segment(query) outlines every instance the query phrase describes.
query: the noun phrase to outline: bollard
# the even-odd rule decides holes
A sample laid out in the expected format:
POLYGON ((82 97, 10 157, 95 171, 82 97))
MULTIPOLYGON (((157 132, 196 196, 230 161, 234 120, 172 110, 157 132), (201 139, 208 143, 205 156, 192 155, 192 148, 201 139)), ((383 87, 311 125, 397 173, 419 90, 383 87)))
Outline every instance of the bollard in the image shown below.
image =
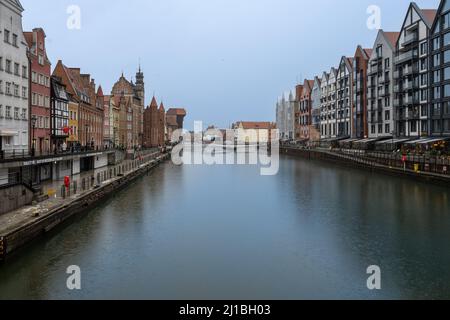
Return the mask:
POLYGON ((64 200, 66 197, 66 188, 63 184, 61 187, 61 196, 64 200))
POLYGON ((77 181, 74 181, 73 184, 74 194, 77 194, 77 181))

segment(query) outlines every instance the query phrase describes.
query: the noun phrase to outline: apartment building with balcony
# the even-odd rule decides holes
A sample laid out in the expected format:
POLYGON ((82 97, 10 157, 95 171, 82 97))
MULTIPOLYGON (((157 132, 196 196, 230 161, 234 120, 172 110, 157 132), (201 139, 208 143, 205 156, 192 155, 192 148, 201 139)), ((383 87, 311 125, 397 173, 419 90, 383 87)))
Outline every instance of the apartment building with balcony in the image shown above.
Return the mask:
POLYGON ((311 94, 311 132, 310 137, 313 142, 320 140, 321 134, 321 110, 322 102, 321 79, 317 76, 315 76, 311 94))
POLYGON ((336 89, 337 71, 334 67, 331 68, 329 73, 325 72, 323 73, 321 81, 322 102, 321 105, 321 138, 322 140, 334 138, 336 137, 336 97, 337 99, 336 89))
MULTIPOLYGON (((436 10, 420 9, 417 4, 413 2, 409 7, 396 44, 396 49, 394 61, 395 67, 395 84, 394 88, 395 96, 394 102, 395 134, 401 137, 417 137, 430 135, 430 123, 429 116, 430 112, 429 85, 429 39, 431 27, 436 15, 436 10)), ((433 57, 438 60, 432 62, 433 65, 437 64, 440 58, 440 54, 433 57)), ((440 96, 440 88, 438 87, 435 94, 440 96)))
MULTIPOLYGON (((0 0, 0 112, 0 158, 9 154, 28 154, 29 148, 29 70, 28 46, 23 33, 22 24, 22 13, 24 9, 18 0, 0 0)), ((0 180, 3 180, 3 172, 0 170, 0 180)))
POLYGON ((430 47, 431 57, 430 61, 432 62, 430 76, 431 83, 430 98, 431 98, 429 124, 429 133, 433 136, 450 136, 450 0, 442 0, 437 11, 437 14, 432 26, 431 31, 430 47))
POLYGON ((343 56, 340 61, 338 71, 337 69, 336 88, 336 134, 337 138, 345 138, 351 137, 353 122, 352 116, 353 96, 353 62, 354 58, 343 56))
POLYGON ((380 29, 375 41, 368 66, 368 93, 368 111, 367 115, 368 131, 368 137, 373 138, 390 137, 394 135, 394 111, 393 107, 394 101, 394 73, 397 80, 399 72, 394 72, 394 65, 393 63, 396 44, 399 36, 399 32, 386 32, 380 29))
POLYGON ((368 112, 367 103, 368 102, 367 95, 367 73, 369 60, 372 53, 372 49, 365 49, 360 46, 358 46, 355 53, 353 61, 353 94, 352 117, 353 124, 352 128, 351 137, 362 139, 368 137, 368 133, 367 116, 368 112))

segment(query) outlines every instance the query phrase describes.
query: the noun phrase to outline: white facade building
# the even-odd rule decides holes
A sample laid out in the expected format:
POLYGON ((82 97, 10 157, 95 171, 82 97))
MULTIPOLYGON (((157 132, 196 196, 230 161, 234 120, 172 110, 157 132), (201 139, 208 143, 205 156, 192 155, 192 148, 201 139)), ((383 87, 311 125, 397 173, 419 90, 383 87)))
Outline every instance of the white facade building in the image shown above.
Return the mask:
POLYGON ((321 121, 321 139, 325 139, 336 138, 336 107, 337 99, 336 92, 337 70, 332 67, 329 73, 324 73, 321 83, 322 89, 322 94, 321 121))
POLYGON ((398 32, 385 32, 381 29, 378 33, 369 62, 368 67, 368 128, 369 138, 389 137, 394 135, 394 112, 393 108, 394 100, 394 57, 395 47, 399 34, 398 32))
POLYGON ((352 120, 352 114, 351 110, 353 103, 353 58, 349 58, 344 56, 341 60, 338 71, 337 80, 337 125, 337 137, 342 138, 347 138, 351 136, 352 128, 353 125, 352 120))
POLYGON ((0 0, 0 151, 0 157, 13 153, 20 155, 22 153, 28 154, 29 142, 28 134, 29 128, 29 66, 29 62, 27 54, 28 46, 23 34, 22 23, 22 16, 23 8, 18 0, 0 0))

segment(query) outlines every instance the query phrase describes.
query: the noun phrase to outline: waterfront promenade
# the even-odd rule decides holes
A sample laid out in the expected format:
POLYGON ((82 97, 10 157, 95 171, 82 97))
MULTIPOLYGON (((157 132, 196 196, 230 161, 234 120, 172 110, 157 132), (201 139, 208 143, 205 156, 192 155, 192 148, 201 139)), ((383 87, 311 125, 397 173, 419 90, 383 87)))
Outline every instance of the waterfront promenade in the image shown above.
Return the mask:
POLYGON ((392 153, 369 151, 348 149, 326 148, 307 148, 291 145, 285 145, 281 147, 282 154, 289 154, 299 156, 310 159, 331 161, 337 164, 344 165, 350 165, 370 170, 374 170, 385 173, 396 175, 402 175, 430 182, 442 183, 446 184, 450 183, 450 159, 447 157, 431 157, 423 155, 416 155, 412 154, 404 155, 400 153, 392 153))
POLYGON ((64 181, 50 181, 43 184, 43 189, 50 195, 47 200, 9 212, 0 216, 0 239, 8 239, 8 237, 13 237, 18 241, 18 245, 15 245, 13 249, 10 242, 7 253, 19 247, 38 234, 44 232, 48 232, 67 218, 66 216, 53 218, 60 214, 66 215, 76 203, 82 203, 83 206, 89 206, 106 196, 128 183, 137 176, 141 170, 155 166, 165 158, 168 154, 153 150, 135 160, 126 160, 119 164, 105 167, 87 172, 74 176, 69 188, 65 188, 64 181), (29 232, 27 229, 32 229, 36 227, 38 231, 29 232), (43 227, 39 226, 44 220, 54 220, 45 222, 43 227))

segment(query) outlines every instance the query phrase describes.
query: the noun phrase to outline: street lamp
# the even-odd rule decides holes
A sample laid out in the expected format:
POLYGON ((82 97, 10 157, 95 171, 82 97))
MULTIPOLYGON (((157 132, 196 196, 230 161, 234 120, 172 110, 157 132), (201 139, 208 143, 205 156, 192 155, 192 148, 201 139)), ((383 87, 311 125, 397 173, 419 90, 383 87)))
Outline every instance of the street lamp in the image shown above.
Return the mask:
POLYGON ((85 124, 85 139, 86 143, 85 144, 87 150, 88 147, 88 131, 89 125, 87 124, 85 124))
POLYGON ((37 120, 36 114, 31 117, 32 131, 32 150, 31 148, 32 157, 36 156, 35 155, 35 143, 36 145, 35 136, 35 132, 37 120))

